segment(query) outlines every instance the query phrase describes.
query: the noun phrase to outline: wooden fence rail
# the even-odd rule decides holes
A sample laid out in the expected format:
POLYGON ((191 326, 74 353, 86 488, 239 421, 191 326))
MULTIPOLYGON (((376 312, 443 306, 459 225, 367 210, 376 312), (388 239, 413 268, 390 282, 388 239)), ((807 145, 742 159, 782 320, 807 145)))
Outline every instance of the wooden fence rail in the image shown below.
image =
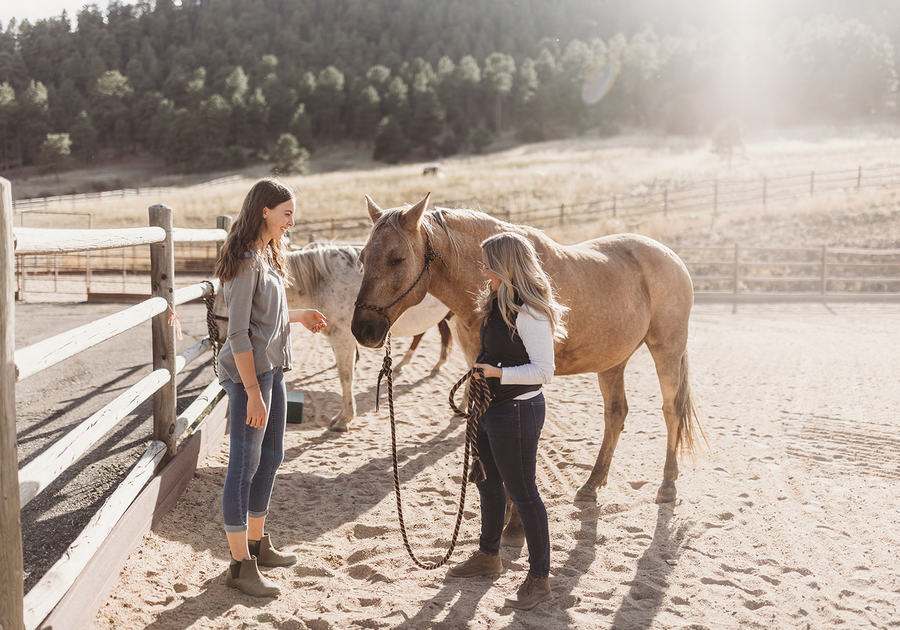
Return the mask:
POLYGON ((214 447, 224 428, 220 419, 209 435, 200 430, 213 408, 220 409, 223 392, 217 380, 211 382, 180 416, 175 413, 176 375, 212 347, 207 337, 176 355, 173 327, 176 305, 200 298, 217 289, 218 282, 205 282, 175 289, 173 243, 221 243, 230 224, 221 217, 216 229, 190 230, 172 228, 172 210, 164 206, 150 207, 150 227, 115 230, 74 230, 13 228, 10 183, 0 178, 0 322, 0 470, 0 532, 0 629, 34 629, 46 623, 75 628, 88 626, 95 609, 88 610, 78 601, 91 586, 77 586, 89 565, 96 564, 94 554, 125 521, 133 524, 130 532, 116 534, 128 540, 117 546, 117 558, 105 553, 103 561, 107 568, 121 565, 137 538, 136 530, 142 532, 156 512, 154 497, 165 487, 160 507, 172 505, 172 495, 183 490, 184 469, 202 448, 214 447), (14 346, 14 255, 21 253, 41 255, 141 246, 150 245, 152 298, 124 310, 17 350, 14 346), (152 323, 153 371, 59 439, 19 471, 16 466, 15 383, 151 319, 152 323), (70 547, 27 594, 23 594, 22 544, 19 511, 138 406, 153 396, 154 402, 153 438, 142 457, 96 513, 70 547), (176 457, 178 438, 191 427, 180 454, 176 457), (138 517, 124 518, 138 502, 142 511, 138 517), (147 486, 150 481, 165 478, 161 485, 147 486), (148 500, 136 501, 149 492, 148 500))

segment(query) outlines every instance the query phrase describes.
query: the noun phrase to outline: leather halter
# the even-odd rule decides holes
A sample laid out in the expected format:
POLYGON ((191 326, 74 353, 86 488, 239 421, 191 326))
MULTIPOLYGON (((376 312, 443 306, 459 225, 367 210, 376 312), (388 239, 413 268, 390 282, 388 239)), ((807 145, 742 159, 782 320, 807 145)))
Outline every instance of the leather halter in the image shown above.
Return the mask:
POLYGON ((426 234, 424 261, 423 267, 416 279, 405 291, 389 304, 385 306, 374 306, 363 303, 358 300, 355 303, 355 308, 372 311, 380 315, 390 323, 390 320, 387 314, 387 310, 391 308, 404 298, 417 286, 432 263, 435 259, 439 259, 442 263, 446 264, 442 257, 436 251, 431 244, 430 237, 426 234))

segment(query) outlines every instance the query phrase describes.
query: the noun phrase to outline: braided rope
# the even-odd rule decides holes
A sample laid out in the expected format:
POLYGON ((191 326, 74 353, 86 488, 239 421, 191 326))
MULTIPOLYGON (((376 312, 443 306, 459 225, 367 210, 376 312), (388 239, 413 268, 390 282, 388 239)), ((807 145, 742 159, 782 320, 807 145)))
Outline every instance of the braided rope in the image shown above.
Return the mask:
POLYGON ((480 369, 481 379, 471 378, 476 369, 470 369, 452 388, 450 394, 450 406, 459 415, 467 418, 466 438, 464 448, 462 479, 458 509, 452 536, 448 549, 442 558, 437 563, 426 563, 419 560, 413 551, 409 542, 403 513, 396 443, 396 428, 393 393, 391 346, 391 337, 389 332, 386 341, 384 362, 378 377, 376 393, 376 411, 382 376, 386 376, 390 419, 393 475, 398 518, 403 542, 410 557, 418 567, 428 570, 436 569, 444 565, 450 558, 457 542, 462 519, 466 496, 467 482, 477 483, 485 479, 485 471, 478 455, 477 439, 478 421, 490 404, 490 391, 480 369), (456 392, 466 381, 470 382, 470 398, 468 411, 464 412, 457 407, 453 399, 456 392), (470 448, 472 452, 472 471, 469 471, 470 448))
POLYGON ((208 335, 211 343, 213 355, 213 363, 214 373, 218 379, 218 373, 217 358, 221 345, 219 342, 219 330, 218 325, 214 311, 214 304, 216 295, 213 283, 209 281, 204 281, 204 284, 209 284, 209 291, 203 295, 203 299, 206 305, 207 313, 206 317, 208 330, 208 335))

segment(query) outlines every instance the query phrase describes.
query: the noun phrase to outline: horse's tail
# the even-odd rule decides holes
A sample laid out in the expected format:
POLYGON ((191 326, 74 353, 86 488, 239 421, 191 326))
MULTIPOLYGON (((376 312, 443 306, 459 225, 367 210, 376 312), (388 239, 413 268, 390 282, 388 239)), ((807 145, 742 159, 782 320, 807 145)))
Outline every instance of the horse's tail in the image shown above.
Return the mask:
POLYGON ((699 445, 699 437, 708 445, 707 439, 699 423, 699 418, 692 397, 689 376, 689 368, 687 352, 685 351, 681 359, 679 384, 675 399, 676 412, 679 422, 676 440, 676 449, 679 449, 682 455, 694 453, 699 445))

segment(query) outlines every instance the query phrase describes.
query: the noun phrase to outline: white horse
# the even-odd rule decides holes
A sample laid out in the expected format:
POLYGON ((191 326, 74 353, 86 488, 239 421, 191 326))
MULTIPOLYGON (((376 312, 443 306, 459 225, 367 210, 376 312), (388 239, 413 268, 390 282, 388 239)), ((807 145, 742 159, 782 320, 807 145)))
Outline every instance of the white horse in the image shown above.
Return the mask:
MULTIPOLYGON (((342 389, 342 410, 331 419, 330 428, 337 431, 346 431, 349 423, 357 414, 353 388, 355 363, 358 356, 358 345, 350 330, 355 301, 363 276, 358 257, 363 245, 342 245, 326 243, 312 243, 300 249, 290 252, 286 257, 286 265, 292 284, 286 291, 289 309, 314 308, 325 314, 328 323, 323 332, 333 349, 342 389)), ((414 337, 410 347, 395 371, 399 373, 410 361, 424 332, 437 324, 441 335, 441 354, 431 373, 437 373, 447 360, 452 340, 451 332, 447 321, 451 315, 449 309, 435 297, 429 295, 419 303, 406 311, 391 327, 392 337, 414 337)), ((219 341, 224 342, 227 332, 227 311, 221 291, 216 296, 214 311, 217 319, 223 322, 219 327, 219 341)))

